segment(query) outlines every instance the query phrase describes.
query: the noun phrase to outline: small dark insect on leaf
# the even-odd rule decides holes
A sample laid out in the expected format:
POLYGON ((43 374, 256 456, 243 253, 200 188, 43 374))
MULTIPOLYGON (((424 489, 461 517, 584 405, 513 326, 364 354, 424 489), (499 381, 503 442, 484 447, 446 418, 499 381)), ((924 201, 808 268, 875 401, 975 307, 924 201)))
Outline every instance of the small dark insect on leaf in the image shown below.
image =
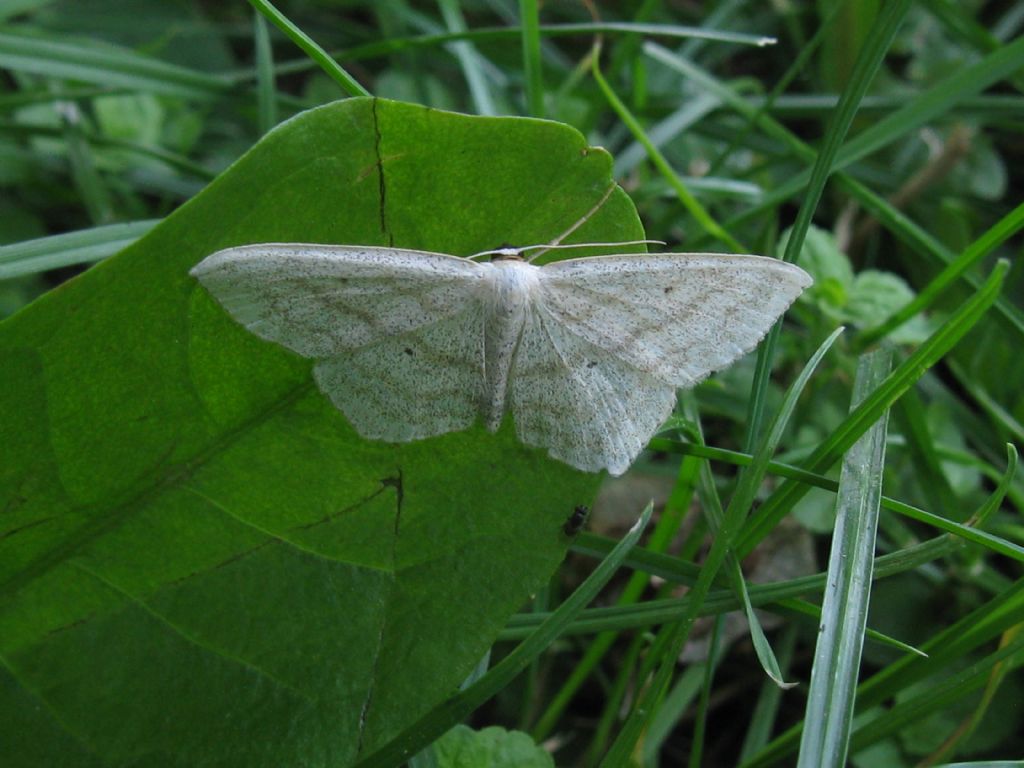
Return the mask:
POLYGON ((582 505, 577 505, 563 526, 563 532, 568 536, 573 537, 583 528, 589 515, 589 507, 582 505))

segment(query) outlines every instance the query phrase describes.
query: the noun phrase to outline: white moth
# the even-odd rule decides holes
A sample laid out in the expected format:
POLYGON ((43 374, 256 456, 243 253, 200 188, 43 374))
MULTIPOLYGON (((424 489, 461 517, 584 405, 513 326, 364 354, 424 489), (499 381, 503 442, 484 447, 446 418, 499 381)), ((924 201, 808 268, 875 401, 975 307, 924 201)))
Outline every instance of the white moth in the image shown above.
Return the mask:
POLYGON ((317 361, 313 372, 318 385, 363 437, 394 442, 411 441, 470 427, 479 417, 493 433, 510 410, 519 439, 581 470, 623 474, 674 407, 676 388, 691 386, 750 351, 811 280, 802 269, 774 259, 755 256, 674 253, 617 255, 564 260, 537 267, 514 248, 488 252, 491 261, 389 247, 295 244, 257 244, 226 249, 208 256, 191 271, 236 320, 259 336, 317 361))

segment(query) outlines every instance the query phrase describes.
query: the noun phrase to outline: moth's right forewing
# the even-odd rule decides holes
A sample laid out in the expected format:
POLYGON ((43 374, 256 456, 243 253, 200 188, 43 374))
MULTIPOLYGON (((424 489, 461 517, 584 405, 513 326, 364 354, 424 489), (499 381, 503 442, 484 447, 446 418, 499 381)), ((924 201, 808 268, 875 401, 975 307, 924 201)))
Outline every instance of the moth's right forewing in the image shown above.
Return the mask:
POLYGON ((259 244, 222 250, 204 259, 191 272, 233 318, 259 337, 281 344, 304 356, 318 358, 329 357, 397 335, 405 334, 465 312, 470 303, 480 301, 481 284, 488 278, 475 262, 449 255, 385 247, 300 244, 259 244))
POLYGON ((638 254, 560 261, 543 267, 541 296, 546 307, 565 329, 637 368, 673 385, 690 386, 752 350, 811 279, 795 266, 764 257, 709 254, 638 254))

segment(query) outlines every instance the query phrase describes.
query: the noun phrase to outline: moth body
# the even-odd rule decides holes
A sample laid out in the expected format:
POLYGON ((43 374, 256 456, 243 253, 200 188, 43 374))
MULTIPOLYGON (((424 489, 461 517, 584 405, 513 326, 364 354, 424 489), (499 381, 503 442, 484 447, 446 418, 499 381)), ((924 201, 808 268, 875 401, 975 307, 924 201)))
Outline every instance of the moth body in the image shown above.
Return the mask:
POLYGON ((512 256, 479 264, 488 276, 491 292, 485 303, 484 366, 484 400, 481 414, 487 429, 493 432, 499 428, 505 412, 510 373, 516 352, 531 305, 539 292, 540 268, 512 256))

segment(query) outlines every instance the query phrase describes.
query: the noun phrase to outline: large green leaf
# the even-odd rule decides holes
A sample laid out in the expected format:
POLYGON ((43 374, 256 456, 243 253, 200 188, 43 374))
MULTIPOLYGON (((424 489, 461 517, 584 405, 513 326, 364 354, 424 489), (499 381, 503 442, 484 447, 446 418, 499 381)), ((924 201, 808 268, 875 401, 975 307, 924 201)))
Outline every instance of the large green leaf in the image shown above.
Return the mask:
MULTIPOLYGON (((189 267, 219 248, 250 242, 285 241, 381 244, 467 254, 504 245, 546 242, 586 215, 610 187, 611 159, 567 126, 537 120, 467 117, 381 100, 354 99, 308 112, 278 128, 197 197, 125 251, 50 293, 0 327, 0 689, 0 737, 6 766, 344 766, 379 745, 452 691, 478 660, 510 614, 546 579, 565 553, 561 525, 577 503, 588 501, 599 481, 518 444, 508 421, 496 436, 481 428, 416 443, 392 445, 361 440, 311 382, 311 363, 245 332, 188 276, 189 267)), ((615 241, 643 236, 632 204, 618 189, 574 236, 577 241, 615 241)))

